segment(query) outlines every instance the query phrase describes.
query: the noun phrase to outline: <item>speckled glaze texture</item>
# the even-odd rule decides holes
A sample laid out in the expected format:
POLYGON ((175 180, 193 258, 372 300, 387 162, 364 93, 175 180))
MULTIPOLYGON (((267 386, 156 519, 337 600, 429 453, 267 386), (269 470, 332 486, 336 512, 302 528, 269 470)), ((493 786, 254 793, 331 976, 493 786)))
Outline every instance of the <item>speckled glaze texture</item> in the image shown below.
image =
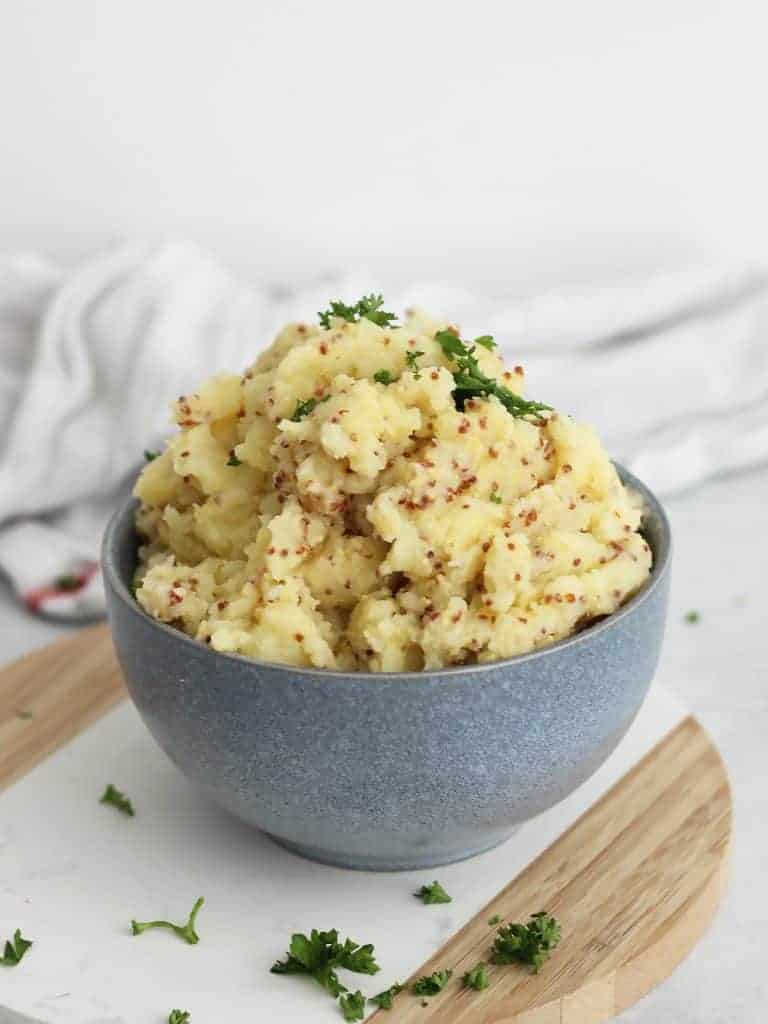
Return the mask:
POLYGON ((669 525, 659 503, 641 483, 621 469, 622 478, 642 494, 648 507, 643 529, 654 552, 654 569, 648 585, 615 615, 569 639, 542 650, 499 662, 423 673, 360 674, 300 669, 220 654, 144 614, 129 589, 136 559, 133 501, 117 512, 104 535, 103 566, 114 643, 129 691, 148 728, 171 759, 215 801, 291 849, 318 860, 350 868, 392 870, 433 866, 472 856, 506 839, 521 823, 563 799, 593 773, 617 745, 638 712, 656 669, 666 618, 670 555, 669 525))

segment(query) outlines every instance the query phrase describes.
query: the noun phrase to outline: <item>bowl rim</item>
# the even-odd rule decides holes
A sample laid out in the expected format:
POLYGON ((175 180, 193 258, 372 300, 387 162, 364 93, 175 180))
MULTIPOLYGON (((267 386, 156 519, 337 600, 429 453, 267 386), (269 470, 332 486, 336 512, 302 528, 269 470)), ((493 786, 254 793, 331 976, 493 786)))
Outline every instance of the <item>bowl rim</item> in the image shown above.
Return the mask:
POLYGON ((134 496, 119 505, 112 515, 104 532, 101 551, 101 564, 105 582, 116 596, 129 610, 170 639, 192 648, 197 656, 233 661, 240 667, 252 665, 255 671, 263 667, 305 677, 352 682, 365 681, 373 684, 390 680, 403 683, 487 673, 489 669, 504 670, 589 644, 593 638, 609 631, 648 601, 662 584, 668 572, 672 551, 671 527, 662 503, 646 485, 615 460, 614 465, 623 483, 641 495, 645 507, 657 521, 660 529, 659 543, 652 547, 654 557, 650 575, 644 586, 617 610, 593 625, 542 648, 497 660, 442 668, 397 672, 350 671, 300 666, 253 658, 247 655, 217 651, 183 632, 151 616, 142 609, 118 572, 115 557, 116 536, 125 516, 139 505, 134 496))

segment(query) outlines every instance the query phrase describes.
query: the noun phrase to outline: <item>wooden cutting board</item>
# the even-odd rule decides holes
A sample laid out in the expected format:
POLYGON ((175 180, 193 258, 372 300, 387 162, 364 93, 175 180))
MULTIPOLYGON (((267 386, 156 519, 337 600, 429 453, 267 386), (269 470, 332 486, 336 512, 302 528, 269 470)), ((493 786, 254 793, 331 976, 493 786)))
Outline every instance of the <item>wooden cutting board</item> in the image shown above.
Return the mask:
MULTIPOLYGON (((670 698, 653 691, 640 721, 598 777, 558 808, 527 825, 503 847, 474 861, 429 873, 466 890, 433 957, 401 958, 412 978, 451 966, 453 982, 425 1007, 420 999, 404 993, 396 999, 394 1011, 372 1013, 378 1024, 416 1022, 471 1024, 595 1024, 617 1016, 670 974, 695 945, 713 918, 725 885, 731 830, 731 801, 726 770, 710 738, 694 717, 670 709, 670 698), (498 914, 506 921, 521 921, 540 908, 554 914, 562 924, 564 940, 537 977, 515 967, 490 967, 491 987, 479 993, 461 988, 461 974, 488 955, 494 932, 488 919, 498 914)), ((81 631, 0 671, 0 790, 0 826, 15 813, 9 797, 39 776, 41 786, 48 763, 22 779, 61 747, 71 751, 69 772, 79 749, 109 727, 114 716, 81 738, 75 738, 123 700, 125 693, 105 625, 81 631)), ((350 886, 357 891, 356 900, 387 900, 404 885, 401 876, 369 876, 310 865, 275 847, 262 836, 233 823, 234 844, 257 843, 273 879, 284 870, 300 889, 302 877, 325 880, 339 908, 350 886)), ((289 1021, 342 1020, 320 989, 305 992, 289 980, 270 976, 262 963, 263 998, 269 1019, 289 1021)), ((4 972, 0 1003, 11 1021, 30 1019, 35 961, 31 953, 19 968, 4 972)), ((417 931, 437 908, 423 908, 406 892, 401 915, 417 931)), ((55 964, 65 953, 52 948, 50 966, 45 961, 45 935, 36 935, 46 984, 56 985, 55 964)), ((16 925, 7 916, 35 903, 19 893, 11 911, 0 901, 0 939, 16 925)), ((176 787, 173 806, 198 799, 169 768, 168 787, 176 787)), ((63 1014, 67 991, 56 1011, 33 1020, 86 1020, 86 1011, 63 1014)), ((382 971, 381 979, 353 978, 369 994, 391 983, 382 971)), ((158 1016, 120 1016, 131 1024, 168 1018, 158 991, 158 1016)), ((191 1007, 191 1024, 221 1024, 223 1018, 205 1015, 191 1007)), ((404 936, 403 943, 425 952, 439 943, 404 936)), ((361 941, 374 941, 377 927, 375 908, 361 941)), ((337 921, 296 921, 297 930, 334 925, 337 921)), ((277 956, 283 954, 287 933, 271 939, 277 956)), ((123 727, 146 739, 135 716, 123 727)), ((308 883, 305 905, 312 903, 317 882, 308 883)), ((385 931, 388 912, 383 911, 377 926, 385 931)), ((139 817, 118 825, 139 828, 139 817)), ((166 956, 189 956, 173 948, 166 956)), ((161 949, 152 947, 155 966, 161 949)))

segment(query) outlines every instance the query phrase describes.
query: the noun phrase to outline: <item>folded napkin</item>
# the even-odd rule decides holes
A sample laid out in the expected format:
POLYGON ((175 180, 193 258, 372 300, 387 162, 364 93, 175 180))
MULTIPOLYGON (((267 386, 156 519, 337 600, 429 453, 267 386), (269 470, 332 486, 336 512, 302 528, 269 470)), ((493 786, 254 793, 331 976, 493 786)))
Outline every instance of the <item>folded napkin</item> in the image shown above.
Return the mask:
POLYGON ((768 278, 754 271, 703 270, 657 276, 644 282, 554 292, 523 301, 428 281, 402 290, 363 274, 338 277, 292 292, 252 288, 238 281, 208 254, 186 243, 120 245, 68 271, 27 253, 0 261, 0 566, 21 600, 32 610, 61 618, 80 619, 103 615, 104 600, 97 560, 102 527, 117 500, 129 491, 144 449, 154 448, 168 431, 169 402, 216 370, 240 370, 286 319, 307 317, 333 297, 350 298, 372 290, 385 290, 388 309, 419 304, 460 324, 467 334, 494 333, 506 356, 525 365, 529 395, 595 423, 612 454, 664 495, 694 485, 714 474, 745 468, 768 458, 768 278))

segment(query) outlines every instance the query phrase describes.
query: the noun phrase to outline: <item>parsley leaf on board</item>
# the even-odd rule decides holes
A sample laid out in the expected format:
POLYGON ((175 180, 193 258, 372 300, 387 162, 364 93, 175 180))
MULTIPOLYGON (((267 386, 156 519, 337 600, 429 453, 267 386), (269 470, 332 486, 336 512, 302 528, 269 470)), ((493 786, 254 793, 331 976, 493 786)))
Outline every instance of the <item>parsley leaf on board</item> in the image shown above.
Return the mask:
POLYGON ((304 417, 308 415, 320 404, 329 401, 331 397, 329 394, 319 399, 312 397, 303 401, 298 400, 293 415, 289 418, 293 422, 300 422, 304 417))
POLYGON ((486 398, 494 396, 501 402, 510 414, 516 417, 533 416, 539 418, 542 412, 551 411, 551 407, 545 404, 524 399, 482 372, 475 354, 475 347, 468 348, 465 344, 452 330, 440 330, 435 335, 435 339, 443 350, 444 354, 450 357, 457 367, 453 372, 455 386, 453 394, 456 407, 461 411, 468 399, 477 397, 486 398))
POLYGON ((439 971, 435 971, 431 975, 421 977, 413 984, 412 989, 413 994, 418 995, 434 995, 440 992, 445 987, 452 976, 453 971, 449 969, 439 971))
POLYGON ((318 313, 320 325, 327 330, 330 326, 330 319, 334 317, 350 322, 356 322, 360 319, 366 318, 379 326, 388 327, 396 319, 396 315, 382 310, 384 300, 382 295, 371 293, 358 300, 355 304, 350 306, 339 300, 331 301, 327 310, 318 313))
POLYGON ((352 993, 340 996, 340 1008, 345 1021, 356 1021, 363 1020, 365 1015, 365 998, 359 990, 352 993))
POLYGON ((336 970, 342 968, 357 973, 373 975, 380 969, 374 958, 374 948, 371 944, 360 945, 348 938, 340 944, 337 930, 323 931, 313 929, 309 937, 301 933, 296 933, 292 936, 286 959, 275 963, 271 969, 272 974, 301 974, 311 976, 335 998, 348 991, 345 985, 339 980, 336 970))
POLYGON ((28 950, 33 944, 33 942, 22 937, 20 929, 16 929, 11 940, 6 940, 3 955, 0 959, 0 965, 11 967, 18 965, 28 950))
POLYGON ((397 378, 394 377, 389 370, 383 369, 375 372, 372 378, 377 382, 388 386, 396 381, 397 378))
POLYGON ((487 969, 487 965, 483 962, 479 962, 477 965, 463 975, 463 981, 464 987, 473 989, 477 991, 483 990, 489 986, 490 982, 487 969))
POLYGON ((502 917, 498 914, 494 914, 488 921, 488 926, 496 926, 502 922, 502 917))
POLYGON ((450 896, 439 882, 435 880, 431 884, 422 886, 414 895, 422 900, 424 904, 443 904, 453 902, 450 896))
POLYGON ((387 989, 371 997, 369 1001, 373 1003, 382 1009, 388 1010, 392 1008, 394 997, 403 990, 404 986, 399 983, 395 983, 387 989))
POLYGON ((123 793, 110 783, 106 787, 104 792, 100 799, 99 803, 112 805, 124 814, 128 816, 134 816, 135 812, 131 802, 123 793))
POLYGON ((168 1024, 189 1024, 190 1018, 190 1012, 174 1009, 170 1013, 168 1019, 168 1024))
POLYGON ((537 973, 561 939, 561 927, 554 917, 545 912, 540 912, 533 915, 527 925, 513 923, 499 928, 494 942, 492 959, 494 963, 505 964, 516 962, 531 965, 533 973, 537 973))
POLYGON ((185 925, 177 925, 165 920, 160 920, 144 922, 131 921, 132 935, 138 935, 149 929, 160 928, 171 930, 189 944, 196 944, 200 941, 195 929, 195 924, 197 915, 204 902, 204 898, 200 897, 196 901, 185 925))

